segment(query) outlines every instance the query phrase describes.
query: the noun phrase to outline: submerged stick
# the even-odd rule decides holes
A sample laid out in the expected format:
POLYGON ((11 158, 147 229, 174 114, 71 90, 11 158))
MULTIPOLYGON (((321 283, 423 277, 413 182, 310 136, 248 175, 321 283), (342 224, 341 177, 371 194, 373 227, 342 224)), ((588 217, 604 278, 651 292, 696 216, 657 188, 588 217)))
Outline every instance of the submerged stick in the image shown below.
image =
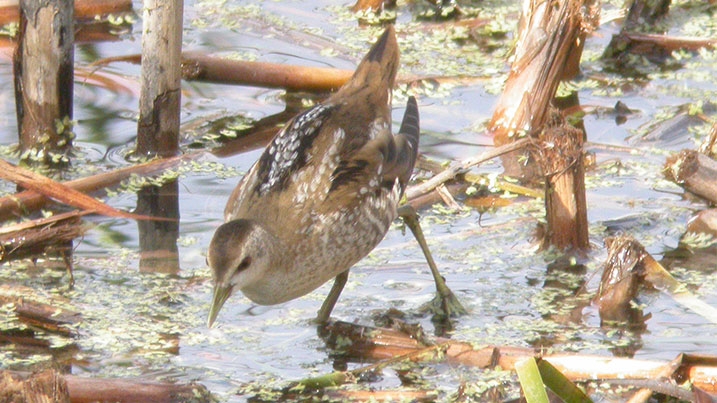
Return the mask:
POLYGON ((696 51, 703 48, 712 48, 717 46, 717 39, 706 38, 686 37, 672 36, 657 34, 651 34, 631 32, 624 32, 619 34, 624 43, 628 48, 631 53, 640 54, 652 54, 656 53, 656 49, 668 52, 671 52, 679 50, 696 51))
POLYGON ((14 286, 4 285, 0 287, 0 303, 4 305, 11 304, 15 314, 20 321, 49 332, 59 334, 65 336, 72 336, 77 334, 77 330, 73 327, 82 321, 80 314, 51 304, 33 301, 34 290, 25 288, 21 288, 14 286))

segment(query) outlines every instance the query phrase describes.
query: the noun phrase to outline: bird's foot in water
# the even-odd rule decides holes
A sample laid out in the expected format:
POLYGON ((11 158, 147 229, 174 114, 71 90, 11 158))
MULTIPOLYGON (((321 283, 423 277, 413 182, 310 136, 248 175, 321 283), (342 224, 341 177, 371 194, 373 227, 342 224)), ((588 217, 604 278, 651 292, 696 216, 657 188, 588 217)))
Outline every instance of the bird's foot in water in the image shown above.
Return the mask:
POLYGON ((451 290, 446 287, 443 291, 437 292, 435 297, 430 301, 423 305, 419 310, 423 313, 430 313, 432 316, 431 320, 436 327, 435 332, 437 336, 445 336, 446 333, 454 329, 452 319, 469 313, 463 306, 451 290))

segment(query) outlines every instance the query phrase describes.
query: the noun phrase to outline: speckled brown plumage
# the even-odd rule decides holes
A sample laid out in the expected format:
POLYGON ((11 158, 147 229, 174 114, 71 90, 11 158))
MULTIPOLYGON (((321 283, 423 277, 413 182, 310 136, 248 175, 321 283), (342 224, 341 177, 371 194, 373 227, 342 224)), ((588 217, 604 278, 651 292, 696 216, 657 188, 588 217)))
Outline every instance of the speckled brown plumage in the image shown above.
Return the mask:
POLYGON ((305 295, 348 269, 367 254, 381 241, 397 214, 396 208, 414 166, 418 145, 418 110, 414 99, 410 98, 401 129, 395 136, 391 132, 391 93, 399 63, 399 53, 393 28, 389 26, 359 65, 351 80, 324 102, 293 118, 272 141, 258 160, 232 193, 225 210, 225 223, 217 231, 209 247, 208 258, 215 283, 215 294, 209 320, 211 324, 226 299, 238 289, 257 304, 277 304, 305 295))

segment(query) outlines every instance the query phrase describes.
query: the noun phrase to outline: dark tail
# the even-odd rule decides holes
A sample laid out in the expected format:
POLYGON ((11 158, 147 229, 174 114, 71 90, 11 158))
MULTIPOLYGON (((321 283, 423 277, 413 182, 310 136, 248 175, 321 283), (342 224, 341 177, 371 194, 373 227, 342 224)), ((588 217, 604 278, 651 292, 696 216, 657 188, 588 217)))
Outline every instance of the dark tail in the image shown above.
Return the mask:
POLYGON ((419 113, 417 103, 415 97, 410 96, 408 100, 406 108, 400 128, 399 133, 404 135, 410 144, 413 151, 410 164, 411 168, 414 166, 418 151, 419 139, 420 132, 419 113))
POLYGON ((398 152, 397 155, 398 160, 395 165, 400 168, 400 172, 397 176, 401 184, 401 195, 411 176, 417 158, 420 132, 419 125, 419 114, 417 104, 415 99, 412 95, 408 100, 406 110, 399 131, 395 137, 396 144, 398 152))

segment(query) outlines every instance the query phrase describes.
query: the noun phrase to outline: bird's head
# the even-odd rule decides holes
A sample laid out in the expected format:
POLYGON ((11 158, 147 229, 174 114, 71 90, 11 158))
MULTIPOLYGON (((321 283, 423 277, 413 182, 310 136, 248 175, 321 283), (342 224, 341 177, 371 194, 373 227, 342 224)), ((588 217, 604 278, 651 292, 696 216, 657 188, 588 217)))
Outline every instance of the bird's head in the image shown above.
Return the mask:
POLYGON ((270 270, 269 252, 266 247, 268 233, 263 228, 252 220, 236 219, 222 224, 215 233, 208 248, 207 261, 211 269, 214 285, 213 299, 208 318, 208 327, 212 326, 221 308, 228 298, 237 290, 247 287, 263 277, 270 270))

